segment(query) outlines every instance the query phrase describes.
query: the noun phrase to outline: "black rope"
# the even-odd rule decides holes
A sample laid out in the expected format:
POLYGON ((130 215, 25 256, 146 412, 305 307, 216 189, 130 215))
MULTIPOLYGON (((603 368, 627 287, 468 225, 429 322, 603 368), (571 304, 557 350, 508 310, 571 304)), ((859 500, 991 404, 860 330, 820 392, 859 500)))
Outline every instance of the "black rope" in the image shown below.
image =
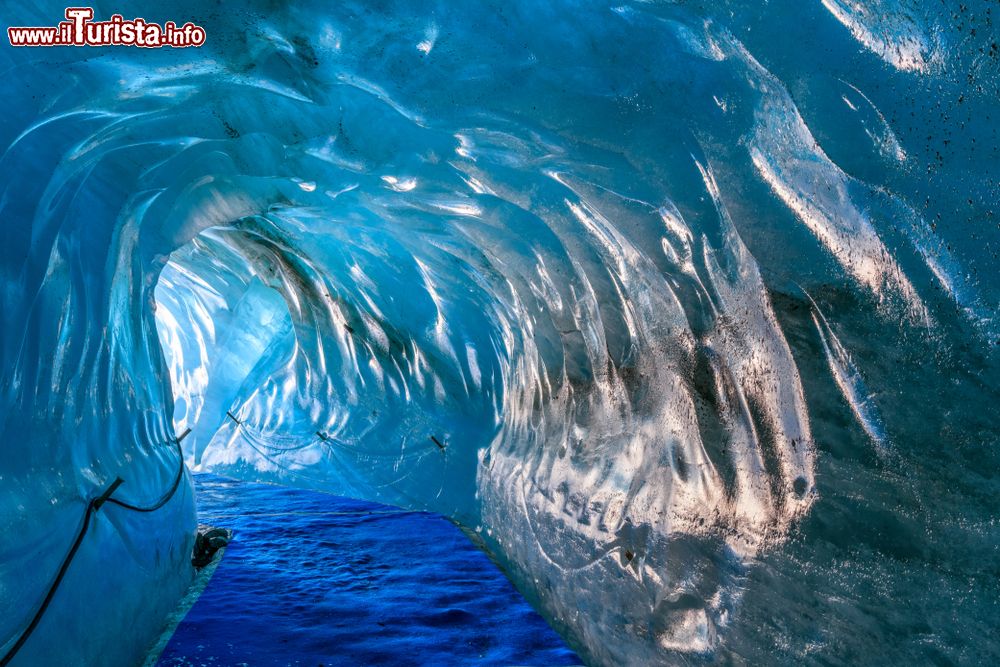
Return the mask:
POLYGON ((30 622, 7 653, 0 660, 0 667, 6 667, 31 636, 47 610, 78 551, 89 529, 91 517, 107 502, 136 512, 152 512, 166 504, 176 492, 183 476, 184 464, 180 442, 192 431, 189 427, 180 437, 173 439, 180 455, 178 472, 171 489, 154 505, 146 508, 138 507, 111 497, 124 482, 119 476, 109 485, 101 495, 90 500, 85 511, 82 524, 72 545, 62 563, 42 602, 30 622))
POLYGON ((135 512, 148 513, 153 512, 163 507, 173 496, 176 492, 183 477, 184 468, 183 459, 183 453, 180 443, 190 432, 190 427, 178 438, 174 442, 177 448, 179 459, 179 463, 178 470, 171 487, 154 505, 146 507, 141 507, 113 498, 107 498, 106 502, 110 503, 135 512))

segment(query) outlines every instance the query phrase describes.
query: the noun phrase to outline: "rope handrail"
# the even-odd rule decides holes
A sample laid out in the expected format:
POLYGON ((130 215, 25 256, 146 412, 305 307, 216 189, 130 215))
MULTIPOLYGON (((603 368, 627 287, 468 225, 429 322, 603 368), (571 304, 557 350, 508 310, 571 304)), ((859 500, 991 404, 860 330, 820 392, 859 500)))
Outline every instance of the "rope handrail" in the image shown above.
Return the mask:
MULTIPOLYGON (((240 419, 228 409, 225 414, 235 424, 237 429, 241 429, 246 433, 254 438, 261 439, 265 437, 247 426, 246 421, 240 419)), ((324 431, 319 430, 314 432, 320 442, 329 446, 336 445, 349 450, 353 448, 336 438, 331 436, 324 431)), ((305 444, 292 447, 277 447, 262 443, 265 448, 271 451, 284 453, 298 451, 312 444, 317 444, 314 440, 305 444)), ((441 442, 435 435, 431 434, 429 440, 443 455, 447 456, 447 445, 441 442)), ((397 457, 399 454, 373 453, 366 450, 365 455, 369 457, 397 457)), ((267 459, 271 460, 269 456, 263 452, 255 445, 250 443, 252 448, 267 459)), ((403 452, 402 456, 413 455, 423 455, 421 451, 410 453, 403 452)))
POLYGON ((184 471, 184 458, 180 443, 191 431, 190 427, 183 434, 172 441, 177 447, 179 458, 178 472, 169 491, 153 505, 146 507, 140 507, 111 497, 125 481, 119 476, 98 496, 90 500, 85 511, 82 523, 75 539, 46 594, 31 620, 7 653, 0 660, 0 667, 6 667, 13 659, 34 632, 48 608, 74 559, 89 529, 91 517, 105 504, 109 503, 136 512, 146 513, 155 511, 163 507, 173 496, 179 487, 184 471))

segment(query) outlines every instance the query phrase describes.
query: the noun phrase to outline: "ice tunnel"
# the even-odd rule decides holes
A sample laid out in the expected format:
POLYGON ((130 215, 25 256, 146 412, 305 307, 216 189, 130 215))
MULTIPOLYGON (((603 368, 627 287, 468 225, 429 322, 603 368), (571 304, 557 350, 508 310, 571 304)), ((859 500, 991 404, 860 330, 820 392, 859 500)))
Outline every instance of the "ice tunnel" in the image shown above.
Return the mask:
MULTIPOLYGON (((155 7, 124 0, 93 4, 97 19, 115 14, 204 26, 208 40, 199 48, 0 48, 4 108, 0 128, 0 580, 2 665, 140 665, 190 582, 196 511, 191 471, 208 471, 441 513, 462 527, 589 665, 849 663, 867 659, 953 663, 998 660, 998 355, 1000 140, 997 11, 990 2, 924 3, 901 0, 679 3, 476 2, 164 2, 155 7)), ((8 26, 46 26, 65 19, 60 4, 6 2, 8 26)))

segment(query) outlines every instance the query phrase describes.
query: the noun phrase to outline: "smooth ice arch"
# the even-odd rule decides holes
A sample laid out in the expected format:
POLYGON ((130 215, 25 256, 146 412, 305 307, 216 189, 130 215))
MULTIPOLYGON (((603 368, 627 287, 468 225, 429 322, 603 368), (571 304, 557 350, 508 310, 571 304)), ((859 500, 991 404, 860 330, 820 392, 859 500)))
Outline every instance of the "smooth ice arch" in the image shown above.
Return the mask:
MULTIPOLYGON (((503 564, 516 584, 590 663, 647 664, 710 657, 720 650, 739 613, 748 567, 784 544, 795 524, 817 506, 815 430, 891 461, 894 433, 918 439, 927 414, 904 426, 884 414, 863 378, 912 391, 935 381, 940 367, 858 368, 845 346, 868 337, 891 349, 905 336, 932 351, 940 341, 973 340, 972 346, 950 348, 954 364, 985 363, 981 342, 994 339, 995 286, 971 278, 983 261, 952 250, 910 205, 904 145, 862 90, 915 69, 885 70, 878 57, 833 76, 780 39, 757 41, 742 25, 775 31, 748 7, 706 17, 684 7, 626 3, 609 10, 528 3, 444 3, 423 14, 395 5, 387 15, 347 3, 204 17, 195 2, 164 8, 207 26, 209 46, 191 51, 3 52, 4 89, 23 92, 3 123, 2 369, 0 598, 11 612, 0 619, 0 640, 10 643, 28 619, 46 578, 56 568, 86 500, 120 475, 122 495, 139 502, 159 496, 176 467, 170 439, 190 427, 184 453, 188 466, 441 512, 459 523, 503 564), (761 62, 816 86, 809 126, 780 78, 761 62), (895 173, 902 195, 847 174, 895 173), (801 365, 832 377, 806 398, 801 365)), ((32 642, 29 659, 47 665, 76 650, 79 661, 137 662, 187 583, 195 513, 189 480, 156 517, 102 510, 38 636, 69 631, 59 642, 32 642)), ((828 48, 852 50, 866 13, 829 15, 819 2, 808 16, 828 48)), ((18 22, 45 26, 51 16, 22 5, 18 22)), ((804 21, 798 3, 786 3, 784 23, 804 21)), ((977 423, 957 393, 945 403, 977 423)), ((885 58, 892 49, 863 44, 885 58)))

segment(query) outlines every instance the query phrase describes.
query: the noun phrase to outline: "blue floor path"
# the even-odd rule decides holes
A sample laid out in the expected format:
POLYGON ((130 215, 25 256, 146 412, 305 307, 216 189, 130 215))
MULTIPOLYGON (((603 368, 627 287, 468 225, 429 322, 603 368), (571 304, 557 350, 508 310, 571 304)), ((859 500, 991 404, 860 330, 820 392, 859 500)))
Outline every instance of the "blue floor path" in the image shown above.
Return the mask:
POLYGON ((453 525, 442 517, 312 492, 241 482, 205 474, 195 476, 200 522, 233 530, 236 534, 203 593, 177 628, 159 659, 158 666, 377 665, 575 665, 580 660, 512 586, 502 572, 453 525))

